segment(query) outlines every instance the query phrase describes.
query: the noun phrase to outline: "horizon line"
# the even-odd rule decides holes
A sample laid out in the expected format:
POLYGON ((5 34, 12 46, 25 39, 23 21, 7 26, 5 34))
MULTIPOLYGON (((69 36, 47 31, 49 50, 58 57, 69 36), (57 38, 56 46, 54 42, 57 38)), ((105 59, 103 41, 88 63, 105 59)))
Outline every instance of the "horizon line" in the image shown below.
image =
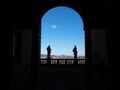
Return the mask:
MULTIPOLYGON (((58 56, 75 56, 73 55, 68 55, 63 54, 59 55, 55 55, 58 56)), ((84 55, 77 55, 80 56, 86 56, 84 55)), ((44 54, 42 55, 47 55, 48 54, 44 54)), ((41 55, 43 54, 39 54, 41 55)), ((53 53, 52 55, 54 55, 53 53)))

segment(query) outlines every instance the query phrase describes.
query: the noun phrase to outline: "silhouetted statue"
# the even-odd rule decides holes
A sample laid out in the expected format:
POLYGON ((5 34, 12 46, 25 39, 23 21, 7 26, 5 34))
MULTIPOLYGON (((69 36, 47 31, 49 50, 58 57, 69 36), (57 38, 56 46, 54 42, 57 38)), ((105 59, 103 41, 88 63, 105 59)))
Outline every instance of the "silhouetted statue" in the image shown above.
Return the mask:
POLYGON ((74 60, 75 64, 77 63, 77 49, 76 44, 73 49, 74 57, 75 62, 74 60))
POLYGON ((47 48, 47 55, 48 63, 50 63, 50 57, 51 51, 50 44, 47 48))

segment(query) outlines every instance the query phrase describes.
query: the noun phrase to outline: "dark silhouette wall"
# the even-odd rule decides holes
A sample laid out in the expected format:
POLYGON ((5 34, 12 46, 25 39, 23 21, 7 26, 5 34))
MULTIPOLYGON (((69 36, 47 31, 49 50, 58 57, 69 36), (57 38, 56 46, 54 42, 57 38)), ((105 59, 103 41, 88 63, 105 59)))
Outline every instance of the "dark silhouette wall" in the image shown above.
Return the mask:
MULTIPOLYGON (((39 90, 44 86, 43 82, 47 82, 48 81, 50 83, 45 84, 46 89, 50 88, 50 86, 54 90, 59 88, 67 90, 66 88, 72 89, 75 90, 76 86, 76 84, 79 89, 81 88, 87 90, 85 87, 91 88, 95 90, 104 89, 108 89, 111 84, 112 84, 111 69, 111 61, 110 59, 112 54, 111 53, 111 43, 110 20, 111 14, 110 10, 109 1, 107 0, 97 0, 93 2, 90 0, 35 0, 31 2, 32 1, 24 1, 20 0, 22 1, 13 1, 12 12, 12 32, 17 32, 16 41, 17 39, 16 54, 16 59, 8 62, 10 67, 10 72, 12 73, 8 73, 10 79, 10 86, 12 90, 19 90, 31 88, 33 90, 37 87, 37 84, 39 86, 39 90), (51 67, 47 66, 39 68, 40 67, 39 62, 40 55, 41 35, 41 27, 40 25, 42 16, 50 9, 57 6, 66 6, 71 8, 77 11, 81 16, 83 20, 85 33, 85 53, 86 63, 84 67, 71 67, 71 71, 68 67, 64 69, 59 67, 51 67), (100 54, 105 58, 100 58, 96 54, 94 55, 91 53, 95 51, 94 50, 92 45, 96 45, 93 38, 95 36, 93 32, 97 33, 101 32, 104 37, 105 41, 104 39, 105 44, 100 43, 97 49, 106 54, 104 55, 100 54), (53 83, 57 86, 56 87, 52 86, 52 81, 56 81, 48 77, 50 73, 50 76, 57 76, 58 78, 57 84, 53 83), (68 75, 70 75, 74 77, 76 79, 72 79, 72 82, 79 82, 75 84, 69 82, 70 79, 66 79, 68 75), (97 60, 92 58, 99 58, 99 62, 100 61, 105 61, 101 64, 93 63, 97 60), (59 76, 62 75, 64 79, 62 81, 62 78, 60 82, 59 76), (60 83, 64 82, 65 79, 65 83, 60 87, 60 83), (82 87, 82 82, 84 82, 84 87, 82 87), (104 85, 101 83, 105 81, 104 85), (73 74, 74 71, 77 74, 73 74), (80 74, 82 78, 79 78, 80 74), (101 48, 101 44, 102 46, 102 51, 101 48), (96 64, 96 66, 92 65, 96 64), (58 71, 60 71, 59 73, 58 75, 58 71), (44 78, 38 77, 40 76, 44 78), (96 87, 93 86, 96 85, 96 87), (61 71, 64 70, 66 71, 61 71), (66 75, 65 77, 63 76, 66 75), (37 83, 40 82, 39 84, 37 83)), ((12 49, 8 49, 11 53, 12 56, 12 49)), ((97 38, 101 35, 102 34, 98 34, 97 38)), ((12 38, 12 33, 11 34, 10 32, 11 36, 12 38)), ((11 43, 12 45, 12 41, 11 39, 11 43)), ((99 43, 99 38, 98 40, 99 43)))

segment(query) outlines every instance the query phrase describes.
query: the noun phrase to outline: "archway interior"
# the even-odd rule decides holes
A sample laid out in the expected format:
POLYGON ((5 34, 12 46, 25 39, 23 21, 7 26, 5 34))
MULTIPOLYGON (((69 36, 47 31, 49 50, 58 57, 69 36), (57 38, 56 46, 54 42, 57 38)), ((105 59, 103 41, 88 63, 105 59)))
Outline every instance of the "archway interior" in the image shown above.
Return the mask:
POLYGON ((51 47, 51 58, 73 58, 73 49, 76 44, 77 50, 77 58, 80 58, 85 59, 85 46, 84 29, 83 21, 81 17, 76 11, 71 8, 64 6, 57 6, 59 7, 55 7, 47 11, 43 16, 41 20, 41 58, 47 58, 47 52, 46 48, 47 48, 49 44, 51 47))

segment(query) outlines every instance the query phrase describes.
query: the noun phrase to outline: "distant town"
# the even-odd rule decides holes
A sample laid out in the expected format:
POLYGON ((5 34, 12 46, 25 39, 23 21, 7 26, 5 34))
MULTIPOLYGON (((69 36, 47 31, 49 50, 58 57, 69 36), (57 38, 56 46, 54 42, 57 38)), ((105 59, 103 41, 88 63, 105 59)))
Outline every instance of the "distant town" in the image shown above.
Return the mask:
MULTIPOLYGON (((51 59, 73 59, 74 57, 73 56, 63 55, 51 55, 51 59)), ((47 57, 47 55, 45 54, 41 54, 41 59, 46 59, 47 57)), ((77 59, 85 59, 85 56, 77 56, 77 59)))

